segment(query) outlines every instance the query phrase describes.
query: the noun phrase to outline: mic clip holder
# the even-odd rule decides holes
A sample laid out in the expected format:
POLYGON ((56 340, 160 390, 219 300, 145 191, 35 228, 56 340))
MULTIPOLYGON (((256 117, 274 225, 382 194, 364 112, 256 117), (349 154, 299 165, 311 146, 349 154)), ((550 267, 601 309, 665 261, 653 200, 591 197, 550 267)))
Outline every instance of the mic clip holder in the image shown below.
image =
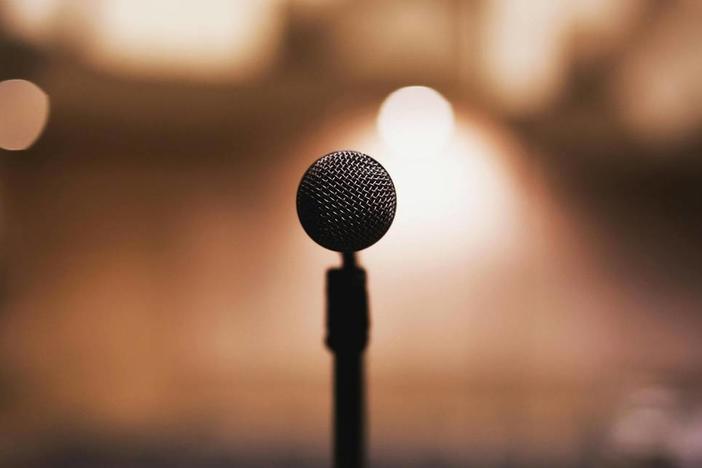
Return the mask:
POLYGON ((357 266, 353 260, 349 261, 345 254, 343 267, 339 268, 334 268, 327 271, 327 313, 326 322, 327 328, 326 345, 334 354, 361 353, 365 350, 368 342, 369 317, 365 270, 357 266))

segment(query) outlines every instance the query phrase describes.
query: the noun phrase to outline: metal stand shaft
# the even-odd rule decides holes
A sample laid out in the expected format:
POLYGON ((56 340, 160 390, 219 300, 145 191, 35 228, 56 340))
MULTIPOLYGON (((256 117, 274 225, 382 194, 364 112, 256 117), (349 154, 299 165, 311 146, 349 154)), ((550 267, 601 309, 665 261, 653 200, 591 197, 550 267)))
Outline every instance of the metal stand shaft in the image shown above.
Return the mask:
POLYGON ((327 330, 326 345, 334 355, 334 467, 339 468, 362 468, 365 463, 365 444, 364 367, 363 354, 368 341, 369 321, 365 271, 356 265, 353 254, 344 254, 344 265, 340 268, 327 271, 327 330))

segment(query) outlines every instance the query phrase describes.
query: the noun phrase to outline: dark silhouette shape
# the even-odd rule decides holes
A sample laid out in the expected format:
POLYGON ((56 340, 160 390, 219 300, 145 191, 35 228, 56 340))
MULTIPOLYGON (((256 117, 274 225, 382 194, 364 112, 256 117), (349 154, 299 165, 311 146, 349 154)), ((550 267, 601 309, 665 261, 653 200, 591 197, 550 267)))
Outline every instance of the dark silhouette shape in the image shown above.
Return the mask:
POLYGON ((303 227, 309 236, 323 247, 342 253, 342 267, 330 269, 327 273, 327 328, 326 345, 334 356, 334 467, 339 468, 361 468, 365 461, 364 352, 368 342, 369 319, 365 271, 357 265, 354 253, 375 243, 387 232, 395 216, 396 196, 394 185, 387 171, 371 157, 356 151, 343 150, 330 153, 320 158, 311 165, 302 177, 297 194, 297 213, 303 227))
POLYGON ((364 352, 368 341, 369 321, 365 271, 357 266, 354 253, 343 253, 343 267, 328 270, 327 275, 327 328, 326 345, 334 355, 334 466, 338 468, 357 468, 364 466, 365 456, 364 356, 364 352))

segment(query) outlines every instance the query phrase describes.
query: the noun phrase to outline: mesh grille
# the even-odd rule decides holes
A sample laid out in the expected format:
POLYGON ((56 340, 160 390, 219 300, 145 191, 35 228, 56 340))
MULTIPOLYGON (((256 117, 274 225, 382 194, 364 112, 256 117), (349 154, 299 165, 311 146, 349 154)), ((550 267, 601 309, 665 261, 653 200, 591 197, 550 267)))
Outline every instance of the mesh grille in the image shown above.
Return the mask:
POLYGON ((310 237, 325 248, 341 252, 350 252, 364 249, 375 243, 387 232, 394 218, 396 206, 395 188, 389 175, 379 163, 369 156, 355 151, 339 151, 325 155, 314 163, 303 176, 298 189, 297 198, 297 211, 301 224, 310 237))

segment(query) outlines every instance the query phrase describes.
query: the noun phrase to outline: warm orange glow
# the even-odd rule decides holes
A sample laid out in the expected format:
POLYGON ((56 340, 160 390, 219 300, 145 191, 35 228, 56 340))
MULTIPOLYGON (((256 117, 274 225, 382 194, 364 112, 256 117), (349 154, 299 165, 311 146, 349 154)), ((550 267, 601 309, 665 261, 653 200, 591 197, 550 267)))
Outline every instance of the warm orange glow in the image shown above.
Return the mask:
MULTIPOLYGON (((321 155, 344 148, 371 154, 389 171, 398 193, 395 223, 380 241, 357 254, 366 274, 371 327, 366 359, 369 466, 659 466, 702 467, 702 306, 699 201, 702 112, 702 1, 660 2, 637 0, 366 0, 0 0, 0 235, 2 259, 0 333, 0 466, 218 466, 329 466, 333 402, 332 355, 325 349, 327 288, 324 273, 343 259, 311 240, 299 222, 295 196, 304 171, 321 155)), ((333 204, 334 189, 323 194, 333 204)))
MULTIPOLYGON (((398 198, 397 214, 392 227, 383 239, 367 250, 370 257, 383 256, 378 268, 402 262, 419 262, 418 269, 425 260, 428 267, 466 264, 507 258, 514 252, 510 249, 522 240, 519 236, 527 234, 520 228, 524 197, 515 166, 520 148, 506 128, 496 126, 480 116, 463 113, 457 114, 455 125, 451 111, 451 137, 441 151, 433 152, 431 157, 415 157, 416 153, 398 151, 389 145, 381 125, 371 126, 373 116, 365 115, 354 120, 341 131, 334 125, 319 145, 304 150, 312 154, 321 153, 329 148, 352 148, 374 156, 389 172, 395 184, 398 198)), ((422 128, 430 130, 436 122, 417 122, 409 119, 414 133, 407 136, 411 139, 433 138, 422 134, 422 128)))
POLYGON ((37 86, 29 81, 16 79, 0 82, 0 127, 0 148, 8 150, 23 150, 29 148, 40 136, 47 122, 49 110, 49 100, 47 94, 37 86))
POLYGON ((487 258, 492 259, 508 254, 509 237, 515 234, 515 229, 518 203, 515 183, 508 171, 508 157, 494 139, 480 126, 474 126, 472 122, 463 122, 458 126, 453 142, 442 152, 433 158, 415 159, 393 154, 380 159, 393 177, 398 193, 398 210, 394 224, 386 239, 388 255, 392 251, 397 257, 393 260, 387 259, 387 264, 416 257, 427 260, 429 265, 449 265, 455 262, 480 261, 487 258))
MULTIPOLYGON (((522 287, 520 266, 532 241, 525 197, 525 187, 518 170, 520 148, 507 128, 495 125, 482 116, 457 111, 457 122, 451 142, 433 157, 416 158, 391 151, 383 140, 374 121, 375 113, 371 110, 362 114, 344 114, 311 137, 309 143, 299 151, 295 170, 281 169, 281 185, 290 184, 284 193, 293 193, 299 178, 288 175, 304 172, 312 156, 334 148, 352 148, 374 156, 388 171, 396 186, 398 201, 396 217, 388 233, 376 244, 360 253, 361 261, 372 275, 373 291, 372 300, 374 349, 382 348, 381 358, 373 354, 373 370, 382 376, 400 372, 462 372, 465 368, 489 367, 495 362, 471 358, 480 354, 466 354, 466 345, 492 353, 496 343, 485 328, 501 322, 508 311, 495 312, 495 307, 510 308, 515 289, 522 287), (492 288, 494 283, 505 282, 504 303, 485 305, 496 298, 480 288, 492 288), (430 349, 416 344, 424 340, 431 343, 430 349), (491 308, 490 314, 482 315, 486 307, 491 308)), ((290 213, 291 250, 299 262, 313 279, 325 268, 338 262, 337 256, 316 246, 301 229, 294 213, 290 213)), ((310 327, 320 327, 318 317, 300 314, 298 319, 310 327)), ((322 307, 316 303, 306 308, 322 307)))

